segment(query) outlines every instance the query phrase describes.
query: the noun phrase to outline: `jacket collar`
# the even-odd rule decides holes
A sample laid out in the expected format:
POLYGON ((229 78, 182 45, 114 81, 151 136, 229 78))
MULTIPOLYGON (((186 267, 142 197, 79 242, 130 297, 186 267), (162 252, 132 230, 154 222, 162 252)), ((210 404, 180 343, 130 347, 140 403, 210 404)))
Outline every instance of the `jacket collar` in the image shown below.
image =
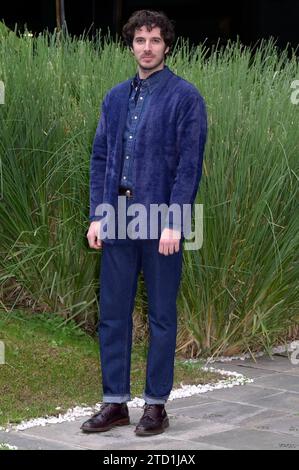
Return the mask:
POLYGON ((140 79, 138 72, 132 80, 131 83, 131 87, 138 88, 136 87, 140 86, 143 88, 147 88, 150 93, 152 93, 156 88, 162 84, 169 78, 170 72, 169 68, 168 68, 165 64, 163 69, 162 69, 152 73, 148 78, 144 79, 140 79))

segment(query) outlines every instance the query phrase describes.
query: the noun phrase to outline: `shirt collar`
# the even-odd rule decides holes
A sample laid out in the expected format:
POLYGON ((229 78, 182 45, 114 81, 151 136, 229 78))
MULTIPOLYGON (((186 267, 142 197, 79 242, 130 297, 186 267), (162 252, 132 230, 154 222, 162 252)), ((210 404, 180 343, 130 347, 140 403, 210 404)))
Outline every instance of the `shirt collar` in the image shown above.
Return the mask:
POLYGON ((160 70, 154 72, 146 79, 140 79, 138 72, 133 79, 131 83, 132 87, 136 88, 141 82, 141 87, 145 89, 145 88, 149 90, 150 93, 154 92, 153 91, 163 80, 168 71, 168 67, 164 64, 164 68, 160 70))

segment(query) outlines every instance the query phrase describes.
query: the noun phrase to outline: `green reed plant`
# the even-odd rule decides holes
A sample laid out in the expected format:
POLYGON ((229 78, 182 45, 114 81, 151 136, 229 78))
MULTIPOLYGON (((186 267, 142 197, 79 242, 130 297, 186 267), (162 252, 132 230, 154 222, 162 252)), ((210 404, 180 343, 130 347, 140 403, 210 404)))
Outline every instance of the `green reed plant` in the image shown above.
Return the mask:
POLYGON ((189 65, 185 70, 185 77, 198 85, 208 103, 209 125, 209 135, 205 157, 204 172, 197 201, 204 204, 204 238, 202 250, 196 251, 185 251, 184 256, 187 267, 184 272, 180 302, 181 321, 187 331, 186 344, 190 344, 190 335, 196 345, 197 354, 204 352, 230 354, 263 348, 269 348, 278 341, 298 334, 298 281, 299 277, 298 250, 299 237, 298 198, 298 159, 299 155, 298 126, 298 109, 290 100, 291 91, 290 84, 299 74, 298 62, 295 56, 288 60, 286 50, 280 54, 272 41, 261 44, 254 54, 237 43, 229 45, 218 54, 212 54, 202 61, 203 52, 199 46, 190 58, 189 65))

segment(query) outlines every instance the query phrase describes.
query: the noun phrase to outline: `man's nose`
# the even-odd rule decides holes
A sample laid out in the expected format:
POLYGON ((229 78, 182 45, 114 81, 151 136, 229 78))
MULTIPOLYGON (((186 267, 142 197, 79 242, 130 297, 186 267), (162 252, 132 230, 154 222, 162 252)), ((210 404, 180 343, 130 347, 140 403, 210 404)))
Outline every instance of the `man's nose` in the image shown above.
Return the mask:
POLYGON ((145 49, 143 50, 147 51, 151 51, 151 42, 150 41, 146 41, 145 44, 145 49))

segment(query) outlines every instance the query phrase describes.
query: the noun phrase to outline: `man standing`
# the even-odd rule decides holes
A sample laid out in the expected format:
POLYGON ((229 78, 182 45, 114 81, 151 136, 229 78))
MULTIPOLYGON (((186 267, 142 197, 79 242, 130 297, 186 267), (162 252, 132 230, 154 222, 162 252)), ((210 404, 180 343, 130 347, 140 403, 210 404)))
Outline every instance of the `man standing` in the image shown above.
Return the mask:
MULTIPOLYGON (((123 29, 123 36, 138 64, 138 72, 134 78, 118 84, 107 93, 102 104, 102 112, 94 140, 90 171, 90 226, 87 236, 90 248, 103 249, 101 260, 99 338, 103 388, 103 403, 101 410, 80 426, 84 432, 97 432, 106 431, 117 425, 125 425, 130 423, 127 403, 130 399, 130 377, 132 334, 132 316, 139 272, 143 272, 148 298, 148 314, 150 334, 146 373, 146 381, 143 397, 145 402, 143 415, 134 431, 140 436, 162 433, 169 424, 165 406, 173 385, 174 363, 177 329, 176 301, 181 277, 183 241, 182 223, 171 219, 170 210, 166 215, 167 222, 158 226, 157 236, 150 236, 152 230, 149 212, 152 205, 166 204, 169 209, 172 204, 182 209, 185 204, 192 207, 197 193, 202 171, 202 163, 207 131, 207 121, 204 101, 195 86, 173 73, 164 63, 174 41, 174 30, 171 21, 161 12, 142 10, 134 13, 123 29), (143 206, 147 214, 144 220, 147 237, 118 236, 123 228, 118 224, 116 237, 103 237, 103 213, 98 212, 102 204, 109 204, 118 212, 119 197, 125 200, 126 211, 135 203, 143 206)), ((125 222, 125 229, 130 219, 129 215, 125 222)))

